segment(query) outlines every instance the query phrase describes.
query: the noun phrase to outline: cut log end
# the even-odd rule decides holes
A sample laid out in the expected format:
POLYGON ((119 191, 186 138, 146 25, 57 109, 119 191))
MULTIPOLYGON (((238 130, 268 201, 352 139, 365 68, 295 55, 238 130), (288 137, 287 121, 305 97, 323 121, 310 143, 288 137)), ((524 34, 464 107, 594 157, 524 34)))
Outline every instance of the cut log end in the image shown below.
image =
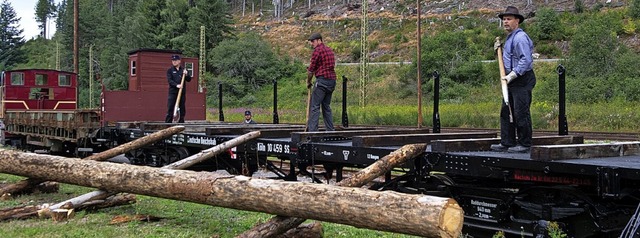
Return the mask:
POLYGON ((54 221, 58 222, 65 221, 71 218, 75 215, 74 209, 53 209, 55 210, 51 210, 51 216, 53 220, 54 221))
POLYGON ((463 224, 464 216, 464 211, 455 200, 449 199, 447 203, 444 207, 442 213, 441 221, 442 227, 442 231, 443 233, 441 237, 460 237, 461 232, 463 224))

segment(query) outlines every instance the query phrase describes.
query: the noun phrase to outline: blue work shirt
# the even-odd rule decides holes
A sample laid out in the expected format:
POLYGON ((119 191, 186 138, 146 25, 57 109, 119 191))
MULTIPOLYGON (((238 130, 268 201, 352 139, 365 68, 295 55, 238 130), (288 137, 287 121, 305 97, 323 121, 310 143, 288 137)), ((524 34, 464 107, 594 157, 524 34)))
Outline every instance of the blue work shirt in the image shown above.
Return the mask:
POLYGON ((503 59, 505 70, 505 72, 509 73, 514 70, 518 76, 522 76, 524 73, 533 69, 533 61, 532 57, 533 49, 533 42, 525 32, 522 29, 518 28, 508 35, 504 45, 503 55, 503 59))

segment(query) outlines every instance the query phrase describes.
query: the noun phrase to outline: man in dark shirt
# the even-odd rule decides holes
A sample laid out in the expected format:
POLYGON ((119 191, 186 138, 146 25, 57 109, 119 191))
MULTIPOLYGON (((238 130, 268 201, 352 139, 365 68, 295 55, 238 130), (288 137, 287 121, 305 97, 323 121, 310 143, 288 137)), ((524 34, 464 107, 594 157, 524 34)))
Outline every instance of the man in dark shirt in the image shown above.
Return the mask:
POLYGON ((257 124, 252 118, 252 116, 251 111, 247 110, 246 112, 245 110, 244 116, 245 114, 245 118, 244 123, 247 124, 257 124))
MULTIPOLYGON (((188 72, 181 64, 181 59, 179 55, 172 55, 171 59, 172 61, 172 65, 167 71, 167 78, 169 86, 168 101, 168 106, 167 114, 165 120, 166 123, 171 123, 173 120, 174 109, 180 88, 182 88, 186 85, 181 84, 182 76, 185 73, 185 82, 191 82, 191 77, 188 72)), ((186 89, 183 89, 181 95, 179 105, 179 118, 178 123, 184 123, 184 119, 186 114, 185 99, 186 101, 186 89)))
POLYGON ((322 36, 318 33, 313 33, 308 40, 314 49, 308 69, 307 85, 308 89, 312 87, 312 79, 314 75, 316 79, 315 86, 311 95, 310 112, 307 124, 308 128, 308 131, 318 131, 318 127, 320 108, 322 108, 323 120, 327 131, 333 131, 334 129, 331 108, 330 106, 332 94, 335 88, 336 83, 335 62, 335 57, 333 51, 327 46, 323 44, 322 36))

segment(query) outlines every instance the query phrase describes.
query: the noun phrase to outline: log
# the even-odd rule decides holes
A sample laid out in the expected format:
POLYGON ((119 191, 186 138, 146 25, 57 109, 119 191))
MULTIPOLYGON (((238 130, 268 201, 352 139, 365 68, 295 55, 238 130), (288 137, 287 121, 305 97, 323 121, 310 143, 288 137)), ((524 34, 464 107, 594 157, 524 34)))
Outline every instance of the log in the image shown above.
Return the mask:
POLYGON ((104 161, 114 157, 132 150, 137 149, 169 137, 185 130, 185 126, 174 126, 169 128, 158 131, 143 137, 127 143, 120 145, 116 147, 84 158, 83 159, 87 160, 104 161))
MULTIPOLYGON (((112 149, 84 158, 82 159, 89 160, 104 161, 131 150, 137 149, 168 137, 185 130, 184 126, 175 126, 151 134, 133 141, 121 145, 112 149)), ((0 188, 0 195, 7 194, 15 194, 30 190, 37 185, 46 181, 42 180, 37 180, 30 178, 26 179, 10 185, 0 188)))
MULTIPOLYGON (((79 210, 91 210, 89 211, 105 208, 131 204, 136 202, 135 195, 129 194, 125 194, 121 195, 115 195, 102 200, 95 200, 81 204, 78 206, 74 207, 69 203, 63 205, 53 210, 54 211, 63 211, 61 209, 81 211, 79 210)), ((26 219, 38 216, 43 217, 53 217, 54 215, 48 204, 42 204, 38 205, 35 205, 16 207, 0 210, 0 221, 12 219, 26 219)), ((69 217, 64 218, 60 212, 55 219, 61 220, 71 218, 69 217)))
MULTIPOLYGON (((255 132, 250 132, 238 137, 200 152, 184 159, 162 167, 165 169, 185 169, 193 165, 204 161, 215 156, 220 153, 234 147, 244 143, 249 140, 259 137, 261 133, 260 131, 253 131, 255 132)), ((117 193, 115 192, 99 191, 101 190, 92 192, 58 203, 51 206, 51 209, 56 209, 67 203, 71 203, 74 207, 81 204, 94 200, 104 199, 117 193)))
MULTIPOLYGON (((388 172, 393 168, 402 164, 424 152, 426 148, 426 144, 414 144, 410 145, 406 145, 377 161, 373 164, 362 170, 350 177, 337 183, 336 186, 353 187, 359 187, 364 185, 376 178, 388 172)), ((261 237, 265 238, 272 237, 276 237, 290 229, 294 228, 303 223, 306 219, 302 218, 276 216, 268 221, 253 228, 237 236, 238 238, 261 237)), ((462 209, 456 204, 443 210, 449 210, 450 212, 457 209, 459 219, 448 220, 446 219, 442 220, 443 216, 436 215, 436 217, 424 218, 422 219, 432 219, 431 221, 439 227, 444 229, 444 233, 457 237, 462 226, 462 209)))
POLYGON ((298 217, 349 225, 357 227, 429 237, 458 237, 462 226, 463 212, 453 199, 423 195, 405 194, 389 191, 381 192, 357 188, 348 188, 329 185, 258 179, 242 176, 223 176, 210 173, 157 168, 72 159, 62 157, 5 150, 0 150, 0 173, 5 173, 98 188, 102 190, 125 192, 244 210, 274 214, 283 216, 298 217))

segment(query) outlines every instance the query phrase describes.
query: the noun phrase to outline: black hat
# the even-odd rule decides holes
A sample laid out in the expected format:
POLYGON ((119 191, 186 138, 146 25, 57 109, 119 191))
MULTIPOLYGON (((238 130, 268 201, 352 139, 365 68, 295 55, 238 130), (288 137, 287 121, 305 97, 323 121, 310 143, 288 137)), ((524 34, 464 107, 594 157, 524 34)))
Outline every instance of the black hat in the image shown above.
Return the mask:
POLYGON ((178 55, 172 55, 171 58, 171 60, 179 60, 182 58, 178 55))
POLYGON ((251 115, 251 112, 247 110, 248 111, 245 111, 244 115, 246 116, 247 115, 251 115))
POLYGON ((513 6, 508 6, 505 11, 505 12, 498 14, 498 16, 501 20, 505 15, 512 15, 518 18, 519 19, 519 23, 522 23, 524 20, 524 16, 520 14, 517 8, 513 6))
POLYGON ((320 33, 313 33, 308 39, 308 41, 312 41, 318 39, 322 40, 322 37, 320 33))

